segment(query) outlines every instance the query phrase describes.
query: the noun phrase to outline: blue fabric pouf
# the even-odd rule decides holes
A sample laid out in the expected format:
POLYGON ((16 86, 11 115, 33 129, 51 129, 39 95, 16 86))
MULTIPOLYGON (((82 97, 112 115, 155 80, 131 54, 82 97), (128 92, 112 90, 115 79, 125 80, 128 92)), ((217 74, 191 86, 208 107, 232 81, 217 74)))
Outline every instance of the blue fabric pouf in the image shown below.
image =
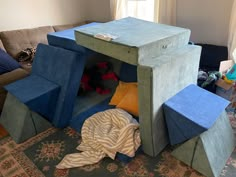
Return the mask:
POLYGON ((170 140, 171 145, 181 143, 196 136, 209 129, 215 122, 217 118, 218 118, 229 103, 230 102, 226 100, 195 85, 189 85, 181 91, 171 98, 164 103, 163 107, 170 140))

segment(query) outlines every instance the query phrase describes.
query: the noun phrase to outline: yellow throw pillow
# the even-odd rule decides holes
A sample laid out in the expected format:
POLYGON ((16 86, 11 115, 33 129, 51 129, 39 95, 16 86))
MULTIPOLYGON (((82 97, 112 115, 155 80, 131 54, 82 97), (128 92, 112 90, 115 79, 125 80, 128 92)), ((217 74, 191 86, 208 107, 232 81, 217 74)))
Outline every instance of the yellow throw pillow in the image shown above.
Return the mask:
POLYGON ((117 87, 116 86, 116 90, 109 103, 109 105, 118 105, 119 103, 123 98, 126 94, 128 92, 129 88, 136 87, 137 87, 137 83, 135 82, 128 83, 120 81, 119 82, 119 83, 117 87))
POLYGON ((130 113, 136 116, 139 116, 138 99, 138 92, 137 85, 134 87, 130 87, 128 91, 123 98, 116 107, 116 108, 120 108, 125 110, 130 113))

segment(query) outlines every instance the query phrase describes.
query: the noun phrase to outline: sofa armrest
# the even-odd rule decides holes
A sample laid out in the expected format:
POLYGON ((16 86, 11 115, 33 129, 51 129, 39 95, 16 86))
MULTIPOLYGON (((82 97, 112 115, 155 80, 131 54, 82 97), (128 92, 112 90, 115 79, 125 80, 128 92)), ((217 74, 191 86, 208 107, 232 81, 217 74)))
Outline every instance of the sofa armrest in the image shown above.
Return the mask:
POLYGON ((0 38, 0 48, 6 52, 6 51, 0 38))
POLYGON ((21 68, 17 68, 19 69, 16 69, 10 72, 5 73, 0 75, 0 87, 4 86, 11 83, 15 81, 23 78, 29 75, 29 73, 25 70, 21 68))

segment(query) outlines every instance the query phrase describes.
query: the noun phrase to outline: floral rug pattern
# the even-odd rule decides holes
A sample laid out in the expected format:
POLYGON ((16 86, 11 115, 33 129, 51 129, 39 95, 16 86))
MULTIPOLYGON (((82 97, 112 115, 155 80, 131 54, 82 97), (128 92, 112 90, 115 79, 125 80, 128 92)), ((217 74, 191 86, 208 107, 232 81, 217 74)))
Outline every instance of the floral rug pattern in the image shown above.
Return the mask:
MULTIPOLYGON (((146 155, 142 153, 140 153, 128 163, 125 163, 118 160, 113 160, 106 158, 96 164, 77 168, 61 170, 54 168, 66 154, 77 152, 75 148, 80 144, 81 140, 80 134, 68 127, 62 130, 51 128, 44 132, 32 138, 21 144, 16 144, 8 135, 0 140, 0 177, 78 177, 76 176, 85 177, 101 177, 109 176, 126 177, 200 177, 204 176, 174 158, 171 154, 171 148, 168 148, 155 158, 146 155)), ((236 151, 235 149, 231 156, 228 160, 221 174, 221 177, 235 177, 236 171, 236 151)), ((230 121, 236 135, 236 116, 234 112, 230 111, 228 113, 230 121)))

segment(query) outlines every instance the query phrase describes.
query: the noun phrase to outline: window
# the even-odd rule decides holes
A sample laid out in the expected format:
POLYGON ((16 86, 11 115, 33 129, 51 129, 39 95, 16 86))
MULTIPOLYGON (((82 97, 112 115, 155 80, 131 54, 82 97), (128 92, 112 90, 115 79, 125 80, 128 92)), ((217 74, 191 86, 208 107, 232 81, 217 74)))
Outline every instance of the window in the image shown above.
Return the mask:
POLYGON ((127 16, 129 16, 138 18, 149 21, 154 21, 154 10, 155 4, 154 0, 128 0, 127 5, 127 16))
POLYGON ((111 0, 111 10, 112 18, 114 19, 118 19, 130 16, 133 17, 139 18, 144 20, 158 22, 167 24, 171 25, 175 25, 176 19, 176 0, 111 0))

